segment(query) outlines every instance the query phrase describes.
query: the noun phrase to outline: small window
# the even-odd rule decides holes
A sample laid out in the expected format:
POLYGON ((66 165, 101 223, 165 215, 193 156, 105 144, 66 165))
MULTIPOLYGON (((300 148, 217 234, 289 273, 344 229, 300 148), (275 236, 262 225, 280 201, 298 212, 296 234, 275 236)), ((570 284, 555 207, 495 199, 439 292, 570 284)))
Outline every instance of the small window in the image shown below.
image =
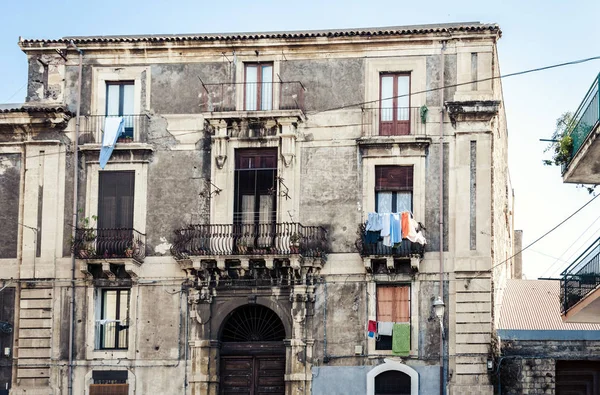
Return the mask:
POLYGON ((245 88, 244 92, 245 98, 245 110, 252 111, 268 111, 273 109, 273 65, 269 63, 265 64, 253 63, 249 63, 245 65, 245 88))
POLYGON ((406 135, 410 134, 410 74, 386 74, 380 75, 380 135, 406 135))
MULTIPOLYGON (((382 322, 405 323, 410 323, 411 308, 410 297, 410 285, 381 285, 377 287, 377 293, 376 297, 377 303, 377 321, 382 322)), ((376 350, 392 350, 392 336, 379 335, 376 344, 376 350)))
POLYGON ((133 139, 134 135, 135 116, 134 111, 134 81, 119 81, 117 82, 107 82, 106 85, 107 89, 106 96, 106 117, 124 117, 124 130, 120 137, 133 139))
POLYGON ((375 211, 379 213, 397 213, 405 211, 412 211, 413 185, 413 166, 377 166, 376 171, 375 194, 376 192, 375 207, 375 211))
POLYGON ((128 343, 130 289, 103 289, 99 291, 100 303, 100 309, 96 323, 96 349, 128 349, 128 343))

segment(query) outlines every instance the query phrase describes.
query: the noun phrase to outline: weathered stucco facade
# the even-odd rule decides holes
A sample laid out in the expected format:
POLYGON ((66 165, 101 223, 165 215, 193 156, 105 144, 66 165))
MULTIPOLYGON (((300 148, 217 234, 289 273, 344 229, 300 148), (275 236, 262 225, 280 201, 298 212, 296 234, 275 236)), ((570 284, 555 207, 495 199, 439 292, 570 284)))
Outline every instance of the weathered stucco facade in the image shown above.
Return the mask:
POLYGON ((413 393, 438 393, 442 381, 451 395, 493 393, 486 363, 492 352, 494 290, 509 273, 512 244, 512 212, 507 173, 507 134, 500 80, 496 44, 501 34, 498 26, 475 23, 357 31, 192 36, 86 37, 19 42, 29 61, 28 103, 0 111, 0 197, 9 203, 0 210, 3 244, 0 248, 1 278, 15 292, 14 341, 11 394, 69 394, 69 362, 72 355, 72 392, 78 394, 94 393, 94 385, 125 385, 129 394, 218 394, 230 372, 257 363, 259 373, 272 368, 282 381, 269 384, 286 394, 371 394, 378 376, 387 371, 402 372, 413 393), (426 227, 424 253, 411 245, 374 251, 367 249, 359 228, 377 208, 378 168, 411 168, 411 212, 426 227), (409 288, 410 353, 399 358, 367 335, 367 321, 377 319, 378 288, 401 285, 409 288), (118 142, 104 170, 99 165, 104 119, 115 96, 122 111, 133 139, 118 142), (410 81, 405 96, 397 85, 394 96, 407 97, 406 113, 392 117, 396 132, 383 133, 382 76, 410 81), (274 330, 260 339, 227 332, 246 313, 268 319, 274 330), (444 342, 432 304, 440 292, 439 262, 443 260, 444 342), (107 193, 110 173, 132 181, 124 195, 107 193), (73 239, 73 150, 77 149, 77 230, 73 239), (128 225, 106 225, 109 200, 121 208, 115 219, 129 218, 128 225), (258 70, 258 98, 254 102, 249 74, 258 70), (76 48, 83 50, 81 96, 78 101, 79 59, 76 48), (117 297, 116 317, 105 312, 113 297, 117 297), (253 181, 254 196, 242 191, 253 181), (105 339, 112 323, 116 336, 105 339), (269 217, 266 229, 263 214, 267 206, 269 217), (440 359, 446 367, 440 380, 440 359), (76 258, 72 280, 72 250, 76 258), (264 189, 258 179, 271 181, 264 189), (78 102, 82 116, 77 127, 78 102), (130 100, 122 95, 131 88, 130 100))

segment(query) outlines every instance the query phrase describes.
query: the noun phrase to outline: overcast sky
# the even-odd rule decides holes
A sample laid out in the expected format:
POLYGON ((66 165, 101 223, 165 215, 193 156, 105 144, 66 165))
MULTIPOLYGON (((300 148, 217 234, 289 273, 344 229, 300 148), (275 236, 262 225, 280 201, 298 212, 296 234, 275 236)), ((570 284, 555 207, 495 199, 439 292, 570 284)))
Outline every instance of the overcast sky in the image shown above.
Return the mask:
MULTIPOLYGON (((306 0, 299 2, 273 1, 147 1, 65 1, 30 0, 21 2, 4 1, 0 18, 0 103, 24 102, 27 75, 26 58, 17 45, 18 38, 58 38, 63 36, 159 33, 193 33, 292 30, 387 26, 476 21, 499 24, 503 32, 499 45, 499 60, 502 74, 600 55, 600 35, 598 31, 599 1, 508 1, 498 2, 470 1, 395 1, 306 0)), ((516 228, 524 230, 524 245, 529 244, 576 210, 591 198, 587 191, 562 182, 559 169, 542 165, 544 144, 538 139, 551 137, 556 120, 564 111, 575 111, 600 69, 600 60, 503 80, 504 97, 509 129, 509 153, 510 171, 516 198, 516 228)), ((556 275, 586 247, 600 236, 600 197, 571 220, 524 253, 524 271, 527 278, 556 275)))

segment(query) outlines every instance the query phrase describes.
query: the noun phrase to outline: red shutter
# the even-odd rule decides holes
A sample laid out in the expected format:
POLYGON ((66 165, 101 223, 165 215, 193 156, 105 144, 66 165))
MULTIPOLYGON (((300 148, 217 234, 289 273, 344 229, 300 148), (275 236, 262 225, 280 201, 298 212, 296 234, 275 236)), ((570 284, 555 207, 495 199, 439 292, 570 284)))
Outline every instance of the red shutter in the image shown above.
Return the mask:
POLYGON ((413 166, 376 166, 376 176, 375 191, 413 191, 413 166))

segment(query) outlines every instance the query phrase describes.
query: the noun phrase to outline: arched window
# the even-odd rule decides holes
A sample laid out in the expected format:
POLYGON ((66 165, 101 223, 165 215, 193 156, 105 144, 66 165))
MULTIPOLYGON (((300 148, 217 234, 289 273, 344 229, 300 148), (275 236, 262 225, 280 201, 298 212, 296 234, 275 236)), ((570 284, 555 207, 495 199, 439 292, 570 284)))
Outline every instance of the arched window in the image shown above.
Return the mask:
POLYGON ((410 367, 402 363, 385 359, 384 364, 377 366, 367 373, 367 395, 418 395, 419 381, 418 373, 410 367))
POLYGON ((224 324, 221 335, 221 341, 226 342, 254 342, 277 341, 282 341, 286 335, 284 326, 277 314, 270 309, 261 305, 245 305, 233 311, 224 324))

